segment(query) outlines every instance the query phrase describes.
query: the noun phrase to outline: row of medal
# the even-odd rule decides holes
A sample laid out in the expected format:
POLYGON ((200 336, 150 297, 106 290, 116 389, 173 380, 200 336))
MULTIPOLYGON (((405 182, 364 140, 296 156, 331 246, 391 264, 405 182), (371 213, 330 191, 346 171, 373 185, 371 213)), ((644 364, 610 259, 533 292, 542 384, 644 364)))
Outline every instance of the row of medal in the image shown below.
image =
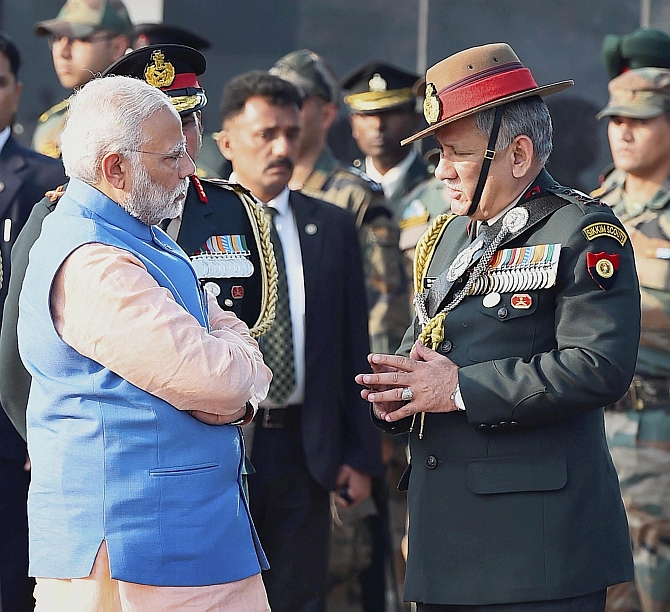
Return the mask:
POLYGON ((506 293, 544 289, 554 286, 556 277, 561 248, 561 244, 546 244, 540 245, 528 246, 502 250, 495 253, 487 271, 472 286, 469 295, 481 295, 491 293, 506 293))
POLYGON ((254 267, 251 261, 243 255, 204 254, 192 257, 191 262, 199 279, 220 278, 250 277, 254 271, 254 267))
POLYGON ((250 277, 254 271, 254 266, 248 258, 250 254, 247 245, 245 235, 218 235, 210 236, 201 249, 190 259, 199 279, 218 278, 250 277))

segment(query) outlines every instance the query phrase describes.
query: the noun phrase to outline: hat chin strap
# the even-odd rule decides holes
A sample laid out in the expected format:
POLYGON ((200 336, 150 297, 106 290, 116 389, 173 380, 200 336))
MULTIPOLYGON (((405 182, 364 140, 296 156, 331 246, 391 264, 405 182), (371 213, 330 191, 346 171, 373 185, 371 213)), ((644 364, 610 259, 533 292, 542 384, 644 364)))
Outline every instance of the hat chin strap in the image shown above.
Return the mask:
POLYGON ((479 205, 482 193, 487 179, 490 166, 495 154, 495 144, 497 140, 505 105, 497 106, 493 124, 487 147, 484 155, 484 159, 473 198, 467 214, 470 217, 474 215, 479 205))

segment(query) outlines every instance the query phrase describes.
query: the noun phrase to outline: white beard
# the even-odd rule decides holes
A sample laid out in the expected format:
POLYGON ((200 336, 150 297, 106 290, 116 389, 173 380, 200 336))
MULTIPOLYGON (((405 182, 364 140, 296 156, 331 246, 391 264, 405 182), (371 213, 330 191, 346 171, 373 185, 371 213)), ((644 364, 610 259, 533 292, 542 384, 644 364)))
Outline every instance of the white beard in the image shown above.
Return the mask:
POLYGON ((174 190, 169 190, 163 185, 152 180, 144 164, 137 164, 133 172, 131 189, 119 203, 130 215, 149 225, 154 225, 165 219, 173 219, 182 213, 189 182, 188 178, 183 179, 178 187, 174 190))

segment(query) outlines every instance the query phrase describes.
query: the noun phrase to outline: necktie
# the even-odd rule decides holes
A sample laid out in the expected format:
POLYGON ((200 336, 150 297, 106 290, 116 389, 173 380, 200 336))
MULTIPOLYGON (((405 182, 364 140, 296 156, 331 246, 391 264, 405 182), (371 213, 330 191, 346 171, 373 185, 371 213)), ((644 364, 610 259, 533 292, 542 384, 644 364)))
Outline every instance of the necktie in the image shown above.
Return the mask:
POLYGON ((260 345, 266 365, 273 371, 273 378, 269 389, 268 398, 272 403, 279 407, 284 406, 287 399, 295 387, 295 376, 294 353, 287 278, 283 250, 274 222, 277 212, 275 208, 265 207, 265 212, 269 219, 271 228, 270 237, 274 250, 278 274, 277 287, 277 300, 274 325, 260 338, 260 345))

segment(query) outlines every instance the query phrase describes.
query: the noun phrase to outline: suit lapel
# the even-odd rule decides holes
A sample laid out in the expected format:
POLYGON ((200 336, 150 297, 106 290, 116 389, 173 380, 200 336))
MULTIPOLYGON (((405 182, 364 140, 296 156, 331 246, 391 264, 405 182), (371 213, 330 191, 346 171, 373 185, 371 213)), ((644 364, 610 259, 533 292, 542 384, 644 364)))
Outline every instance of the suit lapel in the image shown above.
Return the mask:
POLYGON ((296 191, 291 191, 289 201, 294 214, 299 237, 302 257, 305 288, 305 305, 306 317, 309 310, 310 302, 316 291, 320 280, 320 263, 322 255, 325 228, 318 208, 313 200, 296 191))
POLYGON ((183 212, 181 225, 179 231, 177 242, 186 253, 190 255, 202 247, 214 232, 215 228, 210 216, 213 211, 209 203, 202 202, 198 195, 197 191, 192 182, 189 186, 183 212))
POLYGON ((25 160, 20 153, 18 145, 11 136, 10 137, 0 153, 0 179, 2 186, 0 193, 0 216, 3 216, 8 207, 10 206, 23 183, 23 179, 21 175, 22 171, 26 166, 25 160))

